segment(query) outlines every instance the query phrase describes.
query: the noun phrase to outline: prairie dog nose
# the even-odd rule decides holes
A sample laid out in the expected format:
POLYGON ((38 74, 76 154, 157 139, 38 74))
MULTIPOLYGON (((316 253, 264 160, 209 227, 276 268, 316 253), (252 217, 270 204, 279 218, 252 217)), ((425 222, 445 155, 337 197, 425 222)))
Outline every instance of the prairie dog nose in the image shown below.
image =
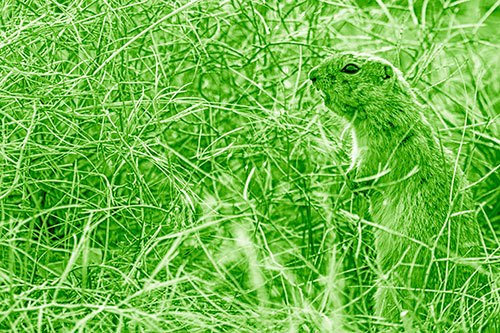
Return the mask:
POLYGON ((318 73, 317 68, 318 67, 314 68, 309 72, 308 76, 309 78, 313 83, 317 81, 318 77, 318 73))

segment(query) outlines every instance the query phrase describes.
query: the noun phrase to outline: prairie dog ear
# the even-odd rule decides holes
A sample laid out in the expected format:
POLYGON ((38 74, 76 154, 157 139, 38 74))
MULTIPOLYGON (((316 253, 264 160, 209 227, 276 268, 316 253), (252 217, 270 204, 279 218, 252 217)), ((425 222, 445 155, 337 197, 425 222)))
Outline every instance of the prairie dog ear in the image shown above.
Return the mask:
POLYGON ((394 72, 393 67, 387 64, 383 64, 382 79, 386 80, 391 78, 394 76, 394 72))

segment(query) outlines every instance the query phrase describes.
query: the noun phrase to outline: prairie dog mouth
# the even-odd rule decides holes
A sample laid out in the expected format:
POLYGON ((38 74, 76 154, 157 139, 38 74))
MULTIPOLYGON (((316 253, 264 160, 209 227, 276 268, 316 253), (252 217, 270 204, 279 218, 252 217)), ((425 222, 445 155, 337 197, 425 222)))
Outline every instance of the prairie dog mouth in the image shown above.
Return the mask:
POLYGON ((313 81, 313 85, 312 85, 314 88, 319 94, 323 100, 325 104, 330 102, 331 101, 331 97, 330 94, 329 94, 322 89, 320 85, 318 85, 318 83, 319 82, 313 81))
POLYGON ((317 91, 320 95, 321 97, 325 98, 326 94, 327 95, 317 84, 313 83, 312 87, 313 87, 315 91, 317 91))

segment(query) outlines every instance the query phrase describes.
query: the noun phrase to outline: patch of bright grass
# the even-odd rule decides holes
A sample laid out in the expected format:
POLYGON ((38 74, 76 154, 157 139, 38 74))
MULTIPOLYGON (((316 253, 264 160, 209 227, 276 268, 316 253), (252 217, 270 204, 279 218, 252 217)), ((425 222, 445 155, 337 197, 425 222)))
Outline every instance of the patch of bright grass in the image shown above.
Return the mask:
POLYGON ((380 326, 371 309, 376 275, 370 223, 357 217, 367 204, 343 189, 349 141, 341 135, 344 124, 326 109, 307 81, 307 72, 333 49, 372 52, 387 58, 401 68, 428 108, 428 115, 438 129, 443 143, 460 155, 460 164, 467 174, 491 263, 499 260, 500 238, 500 142, 499 1, 489 1, 237 1, 159 1, 5 0, 0 3, 0 329, 14 331, 111 331, 366 331, 380 326))

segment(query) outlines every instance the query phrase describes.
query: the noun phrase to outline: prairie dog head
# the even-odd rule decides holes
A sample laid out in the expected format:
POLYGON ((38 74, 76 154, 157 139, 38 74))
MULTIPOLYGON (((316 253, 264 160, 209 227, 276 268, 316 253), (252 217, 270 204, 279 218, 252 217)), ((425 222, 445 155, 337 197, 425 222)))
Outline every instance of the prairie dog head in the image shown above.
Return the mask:
POLYGON ((368 117, 385 117, 379 112, 389 112, 393 105, 399 102, 414 100, 414 96, 409 86, 404 79, 401 72, 386 60, 371 55, 351 52, 342 52, 334 55, 309 72, 309 77, 315 87, 322 92, 325 105, 334 112, 351 120, 355 117, 359 119, 364 119, 368 117))

